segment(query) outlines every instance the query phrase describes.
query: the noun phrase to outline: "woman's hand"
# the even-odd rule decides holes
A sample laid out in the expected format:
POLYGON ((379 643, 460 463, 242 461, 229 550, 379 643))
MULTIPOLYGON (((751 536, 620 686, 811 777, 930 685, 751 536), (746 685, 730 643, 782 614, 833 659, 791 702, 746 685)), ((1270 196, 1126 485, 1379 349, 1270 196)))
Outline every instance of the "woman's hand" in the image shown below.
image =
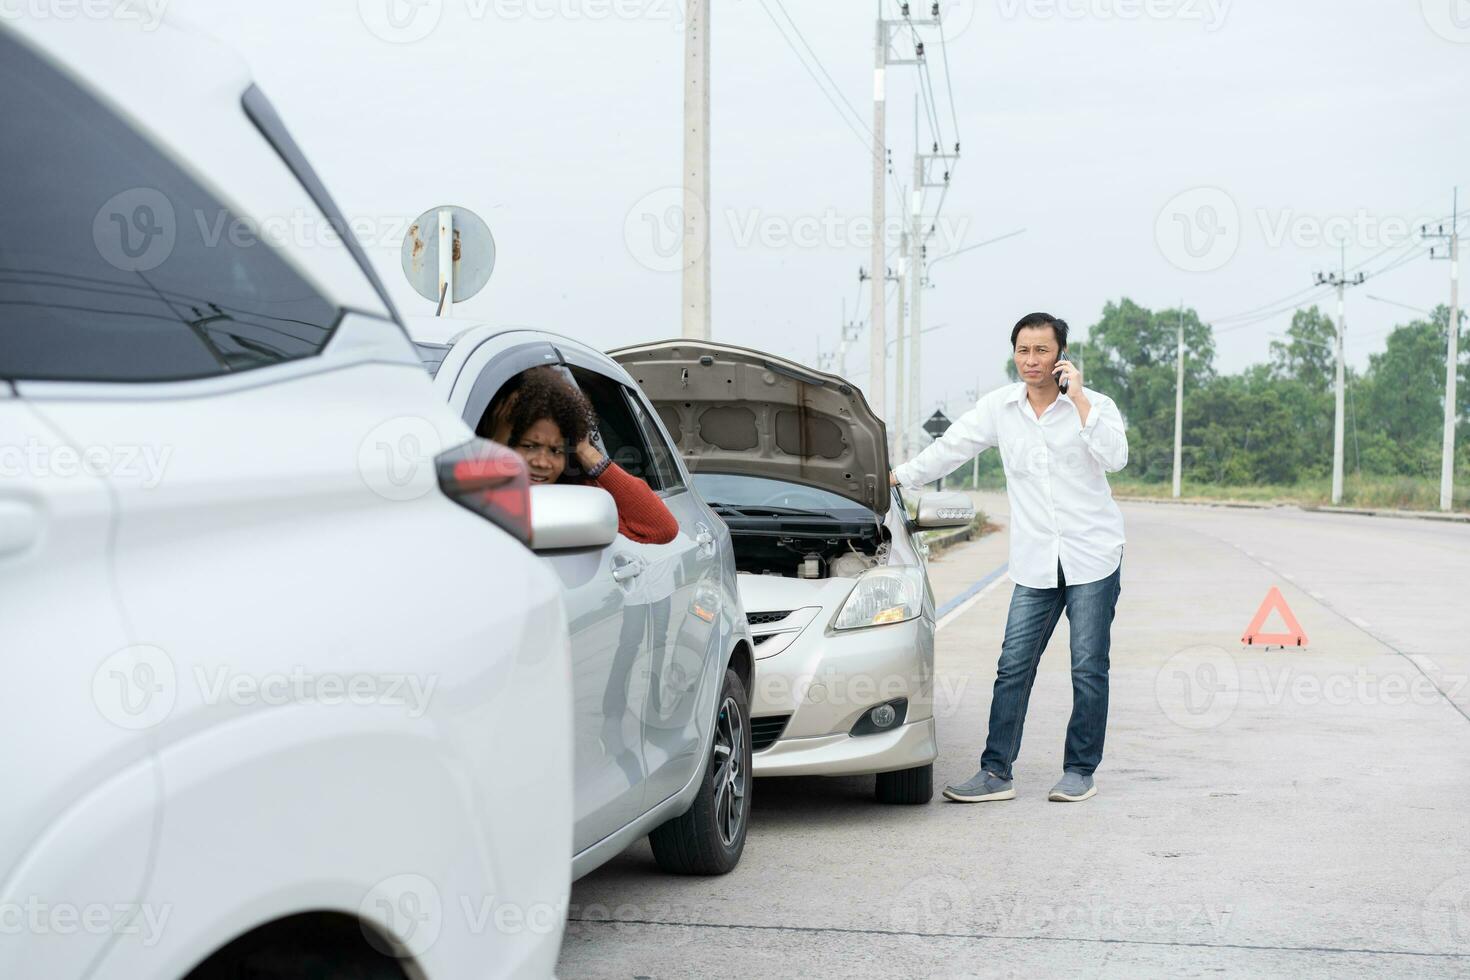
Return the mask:
POLYGON ((584 472, 589 472, 602 462, 605 456, 585 437, 577 446, 575 451, 579 465, 584 472))
POLYGON ((509 443, 511 426, 511 415, 519 395, 519 391, 511 393, 501 404, 494 407, 491 415, 489 437, 494 441, 504 444, 509 443))

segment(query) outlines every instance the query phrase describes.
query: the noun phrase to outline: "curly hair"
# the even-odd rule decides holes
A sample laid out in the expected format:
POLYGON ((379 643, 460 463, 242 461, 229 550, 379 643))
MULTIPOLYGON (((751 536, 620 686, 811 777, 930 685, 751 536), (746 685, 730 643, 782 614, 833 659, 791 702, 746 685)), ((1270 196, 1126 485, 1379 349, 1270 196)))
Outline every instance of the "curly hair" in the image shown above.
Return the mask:
POLYGON ((514 391, 515 399, 509 411, 510 441, 513 446, 539 420, 548 419, 557 425, 569 449, 574 449, 588 434, 592 424, 593 412, 591 405, 583 393, 551 367, 537 367, 521 373, 514 391))

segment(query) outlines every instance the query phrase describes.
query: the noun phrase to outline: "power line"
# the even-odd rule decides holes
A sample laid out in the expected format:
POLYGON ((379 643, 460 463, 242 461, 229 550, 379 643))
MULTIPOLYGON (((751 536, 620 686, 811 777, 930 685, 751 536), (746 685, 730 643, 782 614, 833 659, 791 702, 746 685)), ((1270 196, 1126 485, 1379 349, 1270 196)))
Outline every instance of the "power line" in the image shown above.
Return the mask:
MULTIPOLYGON (((867 138, 870 142, 873 134, 861 115, 843 93, 841 89, 827 70, 819 57, 806 39, 799 27, 784 6, 782 0, 772 0, 789 23, 802 45, 810 55, 812 60, 857 122, 867 134, 867 138)), ((766 13, 770 16, 770 10, 766 6, 766 13)), ((764 8, 766 0, 761 0, 764 8)))
MULTIPOLYGON (((780 22, 776 17, 765 0, 760 0, 763 9, 799 62, 826 99, 849 129, 869 153, 870 155, 878 152, 872 142, 872 132, 865 124, 861 131, 854 125, 852 120, 844 113, 842 108, 832 96, 813 71, 780 22)), ((815 54, 814 58, 825 76, 827 73, 819 59, 815 59, 815 54)), ((781 0, 775 0, 779 5, 781 0)))
POLYGON ((940 32, 941 48, 941 54, 944 64, 945 80, 955 138, 957 145, 961 140, 952 86, 952 76, 947 56, 947 42, 943 25, 941 22, 940 32))
MULTIPOLYGON (((1257 307, 1227 316, 1207 318, 1212 327, 1225 322, 1230 326, 1214 328, 1218 334, 1254 325, 1284 313, 1291 312, 1318 301, 1331 294, 1331 288, 1323 290, 1318 283, 1257 307), (1305 294, 1311 294, 1295 303, 1290 302, 1305 294)), ((1343 270, 1344 275, 1362 270, 1365 275, 1376 277, 1395 270, 1428 252, 1412 239, 1407 241, 1385 247, 1343 270), (1368 268, 1371 264, 1385 259, 1404 248, 1410 250, 1389 260, 1388 264, 1378 269, 1368 268)))

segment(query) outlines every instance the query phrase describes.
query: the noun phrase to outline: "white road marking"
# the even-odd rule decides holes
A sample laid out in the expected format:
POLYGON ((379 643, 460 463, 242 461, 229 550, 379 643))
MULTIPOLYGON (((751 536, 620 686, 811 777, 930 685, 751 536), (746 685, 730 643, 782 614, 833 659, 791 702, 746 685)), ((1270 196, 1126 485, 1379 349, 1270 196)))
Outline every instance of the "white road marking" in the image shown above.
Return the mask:
POLYGON ((983 589, 944 616, 935 626, 936 633, 942 630, 962 615, 1001 584, 1010 580, 1010 575, 1006 573, 999 576, 983 589))
POLYGON ((1367 630, 1370 626, 1368 622, 1358 617, 1349 617, 1351 622, 1352 622, 1359 627, 1367 630))

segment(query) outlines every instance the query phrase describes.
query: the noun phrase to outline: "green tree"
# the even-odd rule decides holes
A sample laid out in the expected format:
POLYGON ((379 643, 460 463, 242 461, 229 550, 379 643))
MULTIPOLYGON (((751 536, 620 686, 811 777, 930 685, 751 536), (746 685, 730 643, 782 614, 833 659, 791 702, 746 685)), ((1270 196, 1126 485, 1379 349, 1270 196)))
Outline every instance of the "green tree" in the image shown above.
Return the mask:
MULTIPOLYGON (((1130 446, 1129 476, 1145 480, 1167 479, 1172 469, 1174 411, 1179 310, 1152 311, 1126 298, 1106 303, 1100 320, 1087 330, 1083 368, 1087 385, 1113 398, 1128 423, 1130 446)), ((1183 311, 1186 403, 1214 377, 1213 363, 1215 351, 1212 329, 1192 310, 1183 311)))
POLYGON ((1335 346, 1336 328, 1329 317, 1314 306, 1308 309, 1295 311, 1288 332, 1287 342, 1273 341, 1270 345, 1272 371, 1277 377, 1291 379, 1320 388, 1330 387, 1335 379, 1335 346))
MULTIPOLYGON (((1448 309, 1441 305, 1429 320, 1421 319, 1397 326, 1386 338, 1384 351, 1370 355, 1368 370, 1358 390, 1359 430, 1367 432, 1375 448, 1371 463, 1373 472, 1433 477, 1439 473, 1444 403, 1444 369, 1447 337, 1448 309)), ((1462 416, 1465 399, 1457 389, 1462 416)))

